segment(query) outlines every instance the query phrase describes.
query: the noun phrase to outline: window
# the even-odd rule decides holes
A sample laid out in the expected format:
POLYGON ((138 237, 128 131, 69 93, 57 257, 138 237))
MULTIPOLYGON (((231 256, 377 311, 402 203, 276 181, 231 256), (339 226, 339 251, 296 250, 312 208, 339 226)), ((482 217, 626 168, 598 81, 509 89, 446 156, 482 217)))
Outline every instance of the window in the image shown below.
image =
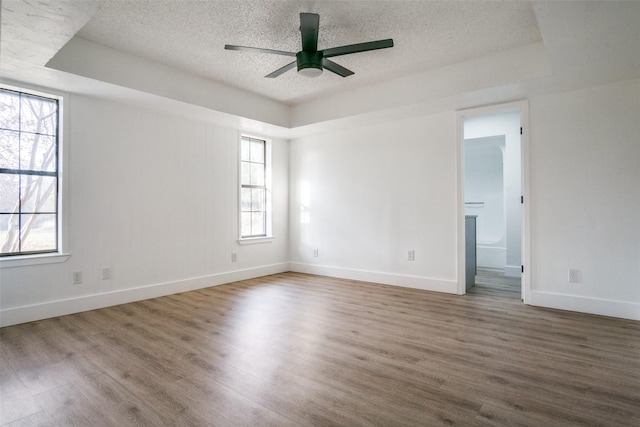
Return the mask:
POLYGON ((271 203, 270 186, 270 141, 241 135, 240 161, 240 239, 266 238, 271 236, 271 222, 270 207, 271 203))
POLYGON ((0 256, 4 257, 59 252, 59 102, 57 98, 37 95, 25 92, 0 88, 0 256))

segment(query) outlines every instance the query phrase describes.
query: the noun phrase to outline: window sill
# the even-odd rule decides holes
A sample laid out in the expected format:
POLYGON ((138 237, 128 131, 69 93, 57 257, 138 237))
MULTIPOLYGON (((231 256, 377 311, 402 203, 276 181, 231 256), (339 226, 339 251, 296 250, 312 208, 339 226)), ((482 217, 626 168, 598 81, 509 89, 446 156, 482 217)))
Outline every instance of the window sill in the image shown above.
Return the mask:
POLYGON ((58 263, 62 263, 67 261, 71 254, 67 253, 50 253, 52 254, 29 255, 10 257, 4 257, 0 258, 0 266, 3 268, 20 267, 37 265, 58 263))
POLYGON ((272 236, 268 236, 266 237, 246 238, 242 239, 238 239, 237 242, 242 245, 252 244, 265 243, 269 243, 271 242, 276 238, 272 236))

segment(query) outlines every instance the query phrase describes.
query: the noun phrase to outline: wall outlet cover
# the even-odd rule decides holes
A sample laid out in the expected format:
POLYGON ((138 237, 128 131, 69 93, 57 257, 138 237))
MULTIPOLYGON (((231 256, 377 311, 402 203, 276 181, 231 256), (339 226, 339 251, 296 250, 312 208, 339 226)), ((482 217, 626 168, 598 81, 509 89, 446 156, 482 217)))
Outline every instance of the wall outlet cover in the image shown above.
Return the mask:
POLYGON ((571 283, 578 283, 582 281, 582 277, 581 270, 575 269, 569 269, 568 272, 568 281, 571 283))
POLYGON ((82 272, 80 271, 74 271, 72 274, 72 282, 75 286, 76 285, 82 284, 82 272))

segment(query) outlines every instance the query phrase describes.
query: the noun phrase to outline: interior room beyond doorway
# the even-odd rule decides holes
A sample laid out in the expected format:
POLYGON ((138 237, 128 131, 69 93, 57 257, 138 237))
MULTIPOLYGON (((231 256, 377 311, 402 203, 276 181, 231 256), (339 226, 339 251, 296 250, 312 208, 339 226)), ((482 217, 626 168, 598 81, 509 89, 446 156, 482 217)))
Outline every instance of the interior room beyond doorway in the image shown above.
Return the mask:
POLYGON ((464 117, 463 127, 464 189, 465 216, 474 217, 476 222, 476 260, 477 268, 485 272, 492 272, 508 278, 516 279, 520 283, 522 259, 522 207, 521 203, 522 189, 521 154, 521 110, 512 110, 464 117))

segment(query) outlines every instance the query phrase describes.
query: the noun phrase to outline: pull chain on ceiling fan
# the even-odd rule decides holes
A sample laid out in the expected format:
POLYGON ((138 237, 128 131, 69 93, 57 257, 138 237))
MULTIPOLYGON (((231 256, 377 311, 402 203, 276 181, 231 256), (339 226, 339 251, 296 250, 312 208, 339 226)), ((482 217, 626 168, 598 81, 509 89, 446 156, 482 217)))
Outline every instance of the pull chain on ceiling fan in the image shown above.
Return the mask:
POLYGON ((269 78, 275 78, 295 67, 301 75, 312 77, 318 76, 326 69, 345 78, 355 73, 327 58, 379 49, 389 48, 394 46, 392 38, 331 48, 317 51, 319 24, 319 15, 311 13, 300 13, 300 29, 302 41, 302 50, 296 53, 277 50, 231 45, 225 45, 225 49, 243 51, 266 53, 293 57, 297 59, 265 76, 269 78))

